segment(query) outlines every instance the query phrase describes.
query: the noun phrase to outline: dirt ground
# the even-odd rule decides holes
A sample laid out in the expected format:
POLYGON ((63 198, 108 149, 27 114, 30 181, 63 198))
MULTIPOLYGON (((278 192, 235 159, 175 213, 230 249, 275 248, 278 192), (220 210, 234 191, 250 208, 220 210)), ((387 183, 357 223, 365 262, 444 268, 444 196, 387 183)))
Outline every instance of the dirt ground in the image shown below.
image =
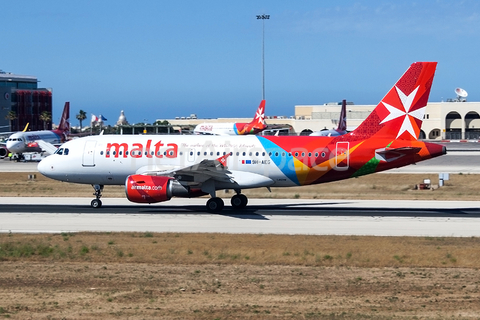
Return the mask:
POLYGON ((224 234, 184 234, 81 233, 77 234, 38 235, 0 234, 0 317, 15 319, 447 319, 478 319, 480 315, 480 273, 478 269, 480 258, 480 239, 472 238, 349 237, 339 236, 228 235, 224 234))

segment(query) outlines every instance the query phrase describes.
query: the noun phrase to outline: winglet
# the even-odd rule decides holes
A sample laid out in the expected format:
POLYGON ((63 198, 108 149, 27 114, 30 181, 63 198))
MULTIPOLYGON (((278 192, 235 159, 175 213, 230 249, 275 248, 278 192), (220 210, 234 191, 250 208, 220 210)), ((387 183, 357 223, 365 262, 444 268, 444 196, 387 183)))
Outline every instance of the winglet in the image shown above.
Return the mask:
POLYGON ((226 154, 222 156, 217 159, 216 160, 220 163, 223 168, 226 168, 227 166, 227 157, 231 154, 229 153, 226 154))
POLYGON ((28 122, 22 132, 26 132, 29 125, 29 124, 28 122))

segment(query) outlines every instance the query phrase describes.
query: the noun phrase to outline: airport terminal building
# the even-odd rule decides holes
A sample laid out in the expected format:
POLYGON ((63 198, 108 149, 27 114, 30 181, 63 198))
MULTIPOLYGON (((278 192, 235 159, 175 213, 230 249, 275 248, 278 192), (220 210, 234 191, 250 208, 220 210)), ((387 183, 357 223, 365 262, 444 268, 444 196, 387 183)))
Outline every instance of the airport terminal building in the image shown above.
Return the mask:
MULTIPOLYGON (((425 112, 422 128, 419 139, 442 140, 480 140, 480 102, 470 102, 453 100, 446 102, 428 102, 425 112)), ((336 126, 339 118, 340 110, 340 106, 324 105, 319 105, 315 106, 295 106, 295 122, 293 125, 297 133, 321 130, 325 128, 330 129, 336 126)), ((347 105, 347 128, 349 131, 355 129, 370 113, 377 105, 347 105)))
MULTIPOLYGON (((432 140, 480 140, 480 102, 468 102, 455 99, 445 102, 428 102, 425 112, 420 138, 432 140)), ((295 105, 295 116, 267 116, 266 121, 268 127, 264 134, 275 134, 277 130, 281 130, 280 134, 308 135, 313 132, 337 127, 340 114, 341 103, 330 103, 322 105, 295 105)), ((347 131, 353 130, 372 112, 376 105, 356 105, 347 103, 347 131)), ((203 122, 248 122, 252 119, 246 118, 192 119, 188 117, 168 120, 171 125, 182 127, 194 126, 203 122)))
POLYGON ((37 78, 33 76, 19 75, 5 72, 0 70, 0 132, 22 131, 28 122, 29 126, 28 129, 33 131, 35 130, 52 129, 52 121, 46 122, 44 127, 44 123, 40 119, 40 114, 45 111, 52 113, 52 94, 51 89, 42 88, 38 88, 38 82, 37 78))

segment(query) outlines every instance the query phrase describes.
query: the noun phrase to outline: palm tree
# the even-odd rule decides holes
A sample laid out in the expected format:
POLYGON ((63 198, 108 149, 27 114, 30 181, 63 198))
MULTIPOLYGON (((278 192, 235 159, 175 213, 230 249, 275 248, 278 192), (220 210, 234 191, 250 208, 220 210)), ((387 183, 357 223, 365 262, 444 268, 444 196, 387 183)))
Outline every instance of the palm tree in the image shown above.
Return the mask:
POLYGON ((6 119, 10 121, 10 130, 13 131, 13 122, 16 118, 17 120, 17 115, 15 111, 11 110, 12 111, 9 111, 5 117, 5 119, 6 119))
POLYGON ((46 122, 51 121, 51 113, 47 111, 42 111, 39 117, 39 118, 42 122, 43 120, 43 129, 46 130, 46 122))
POLYGON ((87 117, 86 112, 82 110, 81 109, 77 115, 76 114, 76 119, 78 119, 80 123, 80 132, 82 129, 82 121, 86 119, 87 117))

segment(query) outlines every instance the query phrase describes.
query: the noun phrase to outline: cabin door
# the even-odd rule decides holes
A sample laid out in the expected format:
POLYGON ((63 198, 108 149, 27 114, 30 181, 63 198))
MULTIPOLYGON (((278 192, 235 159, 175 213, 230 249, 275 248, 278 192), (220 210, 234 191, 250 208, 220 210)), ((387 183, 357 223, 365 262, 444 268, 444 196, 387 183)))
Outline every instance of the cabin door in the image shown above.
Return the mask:
POLYGON ((95 153, 96 141, 86 141, 83 154, 82 165, 85 167, 94 167, 95 165, 94 157, 95 153))

